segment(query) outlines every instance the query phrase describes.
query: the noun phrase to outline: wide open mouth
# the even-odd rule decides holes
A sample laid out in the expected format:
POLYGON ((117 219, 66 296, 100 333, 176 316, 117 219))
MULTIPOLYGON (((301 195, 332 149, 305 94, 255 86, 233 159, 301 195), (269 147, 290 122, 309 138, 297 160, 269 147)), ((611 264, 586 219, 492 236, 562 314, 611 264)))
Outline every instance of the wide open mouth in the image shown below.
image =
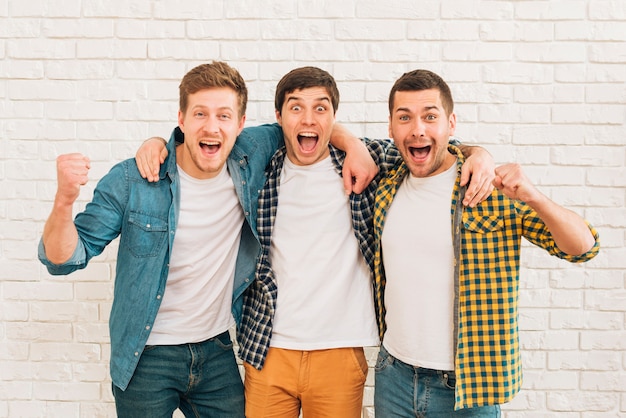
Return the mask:
POLYGON ((302 152, 309 153, 314 151, 317 145, 319 138, 317 134, 309 132, 304 132, 299 134, 298 134, 297 138, 300 148, 302 152))
POLYGON ((200 141, 200 146, 202 150, 205 154, 211 155, 217 153, 220 149, 222 145, 219 141, 213 140, 202 140, 204 141, 200 141))
POLYGON ((429 146, 417 147, 409 147, 409 151, 412 157, 416 159, 424 159, 429 155, 431 148, 430 144, 429 146))

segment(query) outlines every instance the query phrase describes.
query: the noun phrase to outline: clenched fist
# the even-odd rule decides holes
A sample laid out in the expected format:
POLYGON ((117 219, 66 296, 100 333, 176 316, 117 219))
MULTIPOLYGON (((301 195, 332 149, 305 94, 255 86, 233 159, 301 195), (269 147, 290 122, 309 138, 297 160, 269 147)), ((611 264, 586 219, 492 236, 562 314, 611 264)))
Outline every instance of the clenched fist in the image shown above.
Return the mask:
POLYGON ((493 182, 494 186, 511 199, 519 200, 530 204, 541 196, 541 194, 526 176, 519 164, 511 163, 496 167, 495 172, 496 176, 493 182))
POLYGON ((80 193, 80 186, 85 185, 88 180, 88 174, 90 167, 90 159, 79 153, 73 153, 57 156, 57 194, 56 198, 60 203, 71 204, 77 199, 80 193))

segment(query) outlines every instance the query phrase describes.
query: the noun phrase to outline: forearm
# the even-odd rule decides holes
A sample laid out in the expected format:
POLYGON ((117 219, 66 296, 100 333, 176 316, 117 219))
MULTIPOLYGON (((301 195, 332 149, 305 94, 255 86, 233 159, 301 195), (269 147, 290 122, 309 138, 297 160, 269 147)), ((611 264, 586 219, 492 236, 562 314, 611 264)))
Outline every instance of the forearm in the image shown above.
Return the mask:
POLYGON ((565 253, 571 255, 580 255, 589 251, 595 244, 595 240, 585 220, 574 212, 557 204, 542 194, 540 194, 534 202, 525 202, 534 209, 545 224, 550 232, 558 248, 565 253))
POLYGON ((78 240, 78 234, 72 218, 72 204, 62 203, 55 200, 53 209, 49 217, 44 226, 43 234, 42 238, 47 258, 53 263, 57 264, 61 264, 69 260, 76 248, 78 240))
POLYGON ((339 123, 335 123, 331 134, 330 143, 337 148, 343 151, 347 152, 354 146, 364 147, 363 142, 359 138, 354 135, 347 129, 339 123))

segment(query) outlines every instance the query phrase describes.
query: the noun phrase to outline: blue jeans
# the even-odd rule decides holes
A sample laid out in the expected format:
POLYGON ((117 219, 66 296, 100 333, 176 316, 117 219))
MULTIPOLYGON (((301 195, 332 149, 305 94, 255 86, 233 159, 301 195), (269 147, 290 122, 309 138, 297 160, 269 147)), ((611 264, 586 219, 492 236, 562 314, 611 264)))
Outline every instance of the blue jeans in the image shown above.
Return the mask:
POLYGON ((500 412, 499 405, 462 409, 454 412, 455 392, 454 388, 456 379, 453 371, 441 371, 411 366, 393 357, 381 346, 375 368, 375 394, 374 401, 376 418, 387 418, 396 417, 400 418, 417 417, 437 418, 460 417, 485 418, 500 418, 500 412))
POLYGON ((147 346, 143 352, 131 381, 125 391, 113 385, 117 414, 121 418, 171 418, 174 411, 178 408, 188 417, 197 417, 242 418, 244 414, 244 396, 243 385, 234 356, 233 347, 228 331, 204 342, 191 344, 147 346))

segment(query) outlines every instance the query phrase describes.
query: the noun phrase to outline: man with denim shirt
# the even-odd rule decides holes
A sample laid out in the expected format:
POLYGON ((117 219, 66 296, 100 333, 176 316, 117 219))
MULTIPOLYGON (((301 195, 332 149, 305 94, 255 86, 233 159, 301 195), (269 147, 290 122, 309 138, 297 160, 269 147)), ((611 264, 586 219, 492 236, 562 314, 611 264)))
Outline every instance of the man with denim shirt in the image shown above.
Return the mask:
POLYGON ((374 229, 376 245, 375 272, 376 309, 382 343, 376 366, 375 415, 383 417, 425 416, 430 417, 500 417, 500 404, 512 399, 521 388, 521 364, 517 321, 521 238, 525 238, 553 255, 571 262, 585 262, 599 252, 598 234, 584 219, 550 200, 536 189, 515 163, 496 167, 495 191, 484 201, 474 207, 464 207, 461 203, 465 190, 460 181, 460 168, 464 158, 457 147, 448 144, 448 137, 454 134, 456 121, 450 89, 438 75, 426 70, 416 70, 405 74, 393 85, 389 97, 389 132, 403 158, 380 182, 376 194, 374 229))
POLYGON ((98 183, 92 200, 72 222, 72 207, 82 185, 86 183, 90 163, 88 158, 78 154, 63 155, 57 158, 58 187, 52 212, 46 223, 38 255, 51 274, 66 274, 85 267, 91 258, 101 253, 112 240, 120 236, 113 303, 110 317, 111 353, 111 374, 118 417, 170 416, 179 407, 186 416, 242 417, 244 412, 243 390, 228 331, 233 322, 231 311, 234 276, 237 283, 235 294, 242 292, 243 283, 251 278, 258 247, 255 230, 256 198, 243 184, 262 184, 262 169, 279 143, 280 133, 272 126, 257 127, 242 133, 247 97, 245 82, 238 72, 224 63, 215 62, 196 67, 186 74, 180 86, 179 130, 173 133, 167 146, 170 154, 159 172, 160 181, 152 184, 141 177, 133 159, 119 163, 98 183), (187 140, 176 147, 175 135, 184 132, 187 140))

